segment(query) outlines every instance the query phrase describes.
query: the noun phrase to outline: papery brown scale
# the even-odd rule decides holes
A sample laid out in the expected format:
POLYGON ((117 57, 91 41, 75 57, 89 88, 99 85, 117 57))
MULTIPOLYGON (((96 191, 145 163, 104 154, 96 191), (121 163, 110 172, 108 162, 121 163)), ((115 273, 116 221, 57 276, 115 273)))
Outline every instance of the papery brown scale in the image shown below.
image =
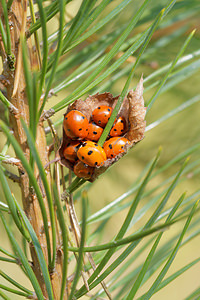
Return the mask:
POLYGON ((144 121, 146 112, 146 108, 144 107, 143 90, 143 78, 142 77, 134 92, 132 89, 128 94, 127 96, 129 103, 129 122, 130 126, 129 130, 125 135, 126 138, 130 141, 132 145, 138 142, 144 138, 144 134, 146 125, 146 121, 144 121))

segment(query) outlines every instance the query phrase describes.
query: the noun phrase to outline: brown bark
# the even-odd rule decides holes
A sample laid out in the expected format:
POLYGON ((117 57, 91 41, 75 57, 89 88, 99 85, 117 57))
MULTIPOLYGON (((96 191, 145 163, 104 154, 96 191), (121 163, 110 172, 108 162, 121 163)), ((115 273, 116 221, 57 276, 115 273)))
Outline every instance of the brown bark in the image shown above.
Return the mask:
MULTIPOLYGON (((7 59, 3 46, 2 41, 0 41, 0 54, 2 57, 4 64, 4 69, 3 74, 9 84, 7 86, 7 97, 12 104, 18 109, 19 113, 18 115, 10 113, 10 126, 12 127, 15 137, 21 146, 25 155, 29 160, 29 150, 27 145, 26 136, 20 121, 21 116, 28 125, 29 121, 29 108, 25 90, 25 81, 22 70, 24 66, 20 65, 20 74, 16 92, 13 97, 13 89, 15 80, 16 72, 9 69, 6 59, 7 59)), ((36 233, 44 254, 45 259, 48 265, 48 258, 46 240, 43 228, 43 222, 38 200, 34 193, 29 186, 29 181, 27 173, 20 171, 20 184, 22 195, 22 199, 24 210, 36 233)), ((12 52, 17 59, 15 69, 16 70, 17 63, 21 65, 21 60, 18 60, 19 42, 20 32, 22 27, 23 15, 26 19, 26 15, 23 14, 23 10, 21 0, 14 0, 9 14, 10 28, 12 47, 12 52)), ((55 269, 51 275, 51 280, 55 299, 59 299, 62 274, 62 260, 59 255, 59 260, 57 260, 55 269)), ((46 139, 42 122, 38 127, 37 132, 37 144, 39 153, 42 153, 41 158, 43 165, 47 165, 48 161, 46 139)), ((29 245, 33 263, 33 269, 36 276, 41 287, 44 296, 47 300, 48 297, 42 274, 39 265, 36 253, 32 244, 29 245)), ((31 38, 27 42, 29 50, 30 64, 35 59, 31 43, 31 38)), ((49 220, 50 220, 48 210, 47 200, 44 195, 44 201, 49 220)), ((0 5, 0 17, 3 19, 2 9, 0 5)), ((51 182, 50 173, 48 175, 49 185, 51 182)), ((25 0, 23 5, 27 5, 27 0, 25 0)), ((67 299, 66 294, 64 299, 67 299)), ((50 238, 51 236, 51 229, 50 231, 50 238)), ((60 245, 57 246, 58 250, 60 245)))

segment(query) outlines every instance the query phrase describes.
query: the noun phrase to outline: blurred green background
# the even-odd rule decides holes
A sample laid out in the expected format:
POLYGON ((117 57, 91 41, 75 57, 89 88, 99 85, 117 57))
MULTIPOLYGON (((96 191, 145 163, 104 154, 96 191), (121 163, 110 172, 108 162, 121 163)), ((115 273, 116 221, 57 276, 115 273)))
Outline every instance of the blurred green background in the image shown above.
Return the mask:
MULTIPOLYGON (((91 213, 93 213, 124 193, 132 184, 146 165, 156 155, 159 145, 163 148, 162 154, 159 162, 158 167, 163 165, 175 156, 194 144, 200 141, 199 127, 200 111, 200 103, 196 103, 187 109, 159 125, 155 128, 146 132, 144 140, 137 145, 121 160, 100 177, 90 188, 88 193, 91 213)), ((133 88, 138 82, 142 73, 144 79, 154 71, 154 69, 163 66, 171 61, 179 50, 185 40, 187 35, 193 28, 197 28, 197 32, 186 50, 185 54, 198 50, 200 45, 200 21, 199 16, 193 16, 186 18, 185 22, 178 25, 178 28, 170 28, 168 33, 162 31, 162 25, 158 32, 154 35, 148 49, 151 49, 165 35, 167 36, 182 30, 181 34, 162 48, 161 44, 159 51, 153 52, 144 59, 138 68, 131 85, 133 88)), ((198 69, 193 75, 174 86, 172 89, 159 96, 146 118, 147 126, 170 111, 174 108, 200 93, 200 78, 198 69)), ((200 264, 197 264, 165 289, 151 297, 155 300, 165 299, 178 300, 184 299, 188 293, 195 289, 199 286, 200 270, 200 264)), ((200 241, 198 236, 192 243, 180 250, 173 264, 168 273, 169 275, 186 263, 199 256, 200 241)), ((180 183, 170 199, 173 204, 173 199, 177 199, 184 190, 189 195, 199 188, 200 180, 200 175, 194 177, 191 174, 186 183, 180 183)), ((106 233, 108 235, 103 237, 102 241, 109 241, 117 232, 127 210, 120 212, 108 222, 106 233)), ((123 13, 116 21, 114 25, 109 24, 99 34, 105 33, 105 30, 109 32, 114 27, 120 26, 132 13, 131 8, 135 11, 141 1, 134 1, 123 13)), ((119 95, 128 76, 124 76, 105 90, 115 95, 119 95)), ((0 267, 15 278, 19 279, 19 270, 14 265, 10 265, 8 270, 6 263, 0 261, 0 267)), ((161 174, 152 184, 156 184, 163 181, 179 168, 179 164, 174 166, 161 174)), ((74 89, 73 85, 68 88, 60 92, 57 96, 50 99, 48 106, 50 107, 74 89)), ((0 225, 0 243, 4 248, 9 249, 10 245, 1 224, 0 225)), ((70 15, 74 15, 81 1, 75 0, 70 3, 69 8, 70 15)), ((178 223, 169 233, 165 234, 165 239, 174 234, 174 231, 180 229, 183 223, 178 223)), ((148 101, 155 90, 152 89, 144 92, 144 98, 146 102, 148 101)), ((64 109, 51 119, 55 121, 59 119, 65 111, 64 109)), ((20 192, 16 184, 14 185, 10 182, 14 194, 17 190, 20 198, 20 192)), ((121 1, 113 1, 109 7, 110 11, 121 1)), ((55 25, 56 19, 54 22, 50 22, 50 32, 55 30, 55 25)), ((139 295, 143 293, 150 284, 149 282, 140 291, 139 295)), ((5 141, 5 139, 0 132, 1 148, 5 141)), ((61 125, 57 130, 61 138, 62 130, 61 125)), ((130 62, 125 62, 121 69, 127 67, 130 62)), ((66 74, 62 72, 63 77, 71 73, 68 69, 66 74)), ((140 26, 134 31, 136 33, 142 30, 140 26)), ((169 1, 161 1, 163 7, 169 1)), ((1 201, 4 201, 2 194, 0 186, 1 201)), ((154 1, 151 6, 155 5, 160 1, 154 1)), ((183 12, 184 10, 184 1, 177 1, 183 4, 183 12)), ((0 282, 4 283, 3 279, 0 276, 0 282)), ((16 296, 11 299, 22 299, 16 296)), ((147 26, 148 22, 142 25, 143 27, 147 26)), ((12 149, 8 154, 13 155, 12 149)), ((89 230, 93 231, 92 224, 89 230)), ((22 276, 21 283, 25 280, 22 276)), ((13 167, 7 167, 9 168, 13 171, 13 167)), ((153 186, 148 186, 149 190, 153 186)), ((129 201, 133 198, 129 196, 129 201)), ((194 155, 191 159, 195 159, 194 155)), ((79 209, 78 202, 77 209, 79 209)))

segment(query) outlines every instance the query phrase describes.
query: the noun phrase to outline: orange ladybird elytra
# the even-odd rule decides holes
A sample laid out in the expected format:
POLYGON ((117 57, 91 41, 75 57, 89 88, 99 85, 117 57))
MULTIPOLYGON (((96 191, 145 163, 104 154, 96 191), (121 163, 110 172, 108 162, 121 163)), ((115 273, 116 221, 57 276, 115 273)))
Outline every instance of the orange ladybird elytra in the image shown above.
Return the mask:
POLYGON ((105 105, 101 105, 97 107, 92 113, 92 117, 94 122, 98 125, 102 127, 105 127, 112 113, 112 110, 114 110, 110 107, 105 105))
POLYGON ((87 139, 91 140, 92 141, 98 141, 103 131, 103 128, 99 126, 93 122, 91 123, 89 123, 88 128, 88 132, 87 139))
POLYGON ((96 143, 91 141, 85 141, 79 149, 78 148, 77 154, 78 158, 83 162, 92 167, 100 166, 104 165, 103 164, 106 160, 106 155, 104 149, 96 143))
POLYGON ((94 172, 94 168, 90 166, 89 166, 81 161, 79 161, 75 164, 74 169, 74 173, 77 177, 86 179, 86 180, 91 178, 91 177, 94 172))
POLYGON ((79 111, 77 110, 71 110, 66 116, 65 114, 63 125, 66 136, 72 139, 83 139, 87 136, 88 132, 88 125, 89 123, 85 115, 79 111))
POLYGON ((123 117, 119 117, 115 123, 114 124, 110 131, 110 136, 113 137, 119 136, 123 134, 125 131, 125 119, 123 117))
POLYGON ((119 154, 124 152, 124 146, 128 143, 130 146, 130 143, 128 139, 121 137, 114 137, 112 138, 111 138, 104 143, 103 148, 106 154, 107 158, 113 158, 119 154))
POLYGON ((81 145, 80 141, 77 141, 73 140, 69 142, 66 146, 63 151, 63 155, 65 158, 66 159, 70 161, 70 162, 74 162, 77 161, 78 157, 77 156, 77 152, 79 148, 81 145))

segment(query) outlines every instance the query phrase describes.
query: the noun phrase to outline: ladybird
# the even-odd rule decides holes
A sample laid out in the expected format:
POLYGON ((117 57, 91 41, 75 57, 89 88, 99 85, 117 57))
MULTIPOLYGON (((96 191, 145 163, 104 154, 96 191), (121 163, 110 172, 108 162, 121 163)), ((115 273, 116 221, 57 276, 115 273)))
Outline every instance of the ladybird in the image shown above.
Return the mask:
POLYGON ((102 106, 98 106, 92 113, 92 117, 94 122, 98 125, 104 128, 106 125, 112 113, 112 108, 108 106, 104 105, 100 105, 102 106))
POLYGON ((90 166, 89 166, 81 161, 78 161, 75 165, 73 170, 75 175, 80 178, 89 179, 90 179, 94 171, 94 168, 90 166))
POLYGON ((94 141, 98 141, 103 131, 103 128, 97 125, 93 122, 91 123, 89 123, 88 128, 88 132, 87 139, 94 141))
POLYGON ((82 144, 78 141, 73 141, 73 140, 69 142, 66 146, 63 151, 63 156, 64 154, 65 159, 69 160, 70 162, 74 162, 78 159, 77 155, 77 151, 78 149, 81 145, 82 144))
POLYGON ((89 123, 85 115, 79 111, 77 110, 72 110, 66 115, 65 115, 63 124, 64 130, 67 136, 68 137, 72 139, 83 139, 87 136, 88 132, 88 125, 89 123))
POLYGON ((125 119, 123 117, 119 117, 115 123, 114 124, 110 131, 110 136, 113 137, 119 136, 123 134, 125 131, 125 119))
POLYGON ((77 154, 78 158, 83 162, 92 167, 99 166, 100 166, 104 163, 106 159, 106 155, 105 152, 102 147, 97 144, 97 143, 90 141, 85 141, 79 149, 78 148, 77 154))
POLYGON ((130 146, 130 143, 128 139, 121 137, 114 137, 112 138, 111 138, 104 143, 103 148, 106 154, 107 158, 113 158, 119 154, 124 152, 124 146, 128 143, 130 146))

